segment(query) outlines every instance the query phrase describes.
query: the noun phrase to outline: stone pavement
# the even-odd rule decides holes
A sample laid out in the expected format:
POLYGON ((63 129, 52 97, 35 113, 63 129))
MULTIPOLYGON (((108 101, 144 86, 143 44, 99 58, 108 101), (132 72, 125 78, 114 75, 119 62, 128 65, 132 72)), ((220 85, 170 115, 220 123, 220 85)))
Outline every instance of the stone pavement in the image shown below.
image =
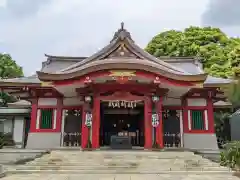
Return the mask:
POLYGON ((6 166, 7 176, 0 180, 72 180, 151 180, 196 180, 201 179, 208 180, 238 180, 238 178, 232 175, 232 173, 228 168, 222 167, 218 164, 210 161, 192 153, 193 152, 160 152, 138 151, 95 151, 91 152, 71 151, 54 151, 49 154, 43 156, 25 164, 26 165, 6 166))
POLYGON ((38 157, 40 157, 48 151, 44 150, 36 150, 18 149, 7 148, 5 149, 0 149, 0 164, 12 164, 17 163, 21 161, 26 161, 33 160, 38 157))
POLYGON ((187 175, 179 174, 159 174, 161 175, 155 174, 104 174, 97 174, 93 175, 89 174, 46 174, 30 174, 26 175, 20 174, 22 175, 11 175, 3 178, 0 180, 239 180, 239 178, 232 176, 226 175, 197 175, 191 174, 187 175))

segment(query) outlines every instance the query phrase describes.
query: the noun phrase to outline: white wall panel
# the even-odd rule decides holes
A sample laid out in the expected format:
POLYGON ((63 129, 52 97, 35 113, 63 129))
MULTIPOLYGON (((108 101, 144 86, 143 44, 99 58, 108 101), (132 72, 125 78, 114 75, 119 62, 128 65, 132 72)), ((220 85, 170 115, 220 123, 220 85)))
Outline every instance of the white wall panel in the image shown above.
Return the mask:
POLYGON ((39 129, 40 127, 40 122, 41 110, 39 109, 38 108, 37 113, 36 125, 36 129, 39 129))
POLYGON ((63 105, 66 106, 73 106, 82 105, 83 104, 83 100, 82 102, 80 97, 72 97, 70 98, 64 98, 63 101, 63 105))
POLYGON ((192 126, 191 121, 191 112, 192 111, 188 110, 188 126, 190 131, 192 126))
POLYGON ((53 129, 56 129, 57 121, 57 110, 54 110, 53 114, 54 112, 53 125, 53 129))
POLYGON ((46 106, 44 105, 49 106, 56 106, 57 104, 57 99, 55 98, 39 98, 38 101, 38 105, 42 106, 46 106))
POLYGON ((188 106, 206 106, 207 102, 206 104, 206 99, 201 98, 203 99, 199 98, 190 98, 192 99, 187 99, 188 106))
POLYGON ((23 138, 25 134, 23 133, 25 133, 24 130, 24 117, 16 116, 15 115, 14 123, 13 138, 14 142, 15 142, 17 147, 20 148, 23 146, 23 138))
POLYGON ((209 129, 209 125, 208 116, 207 110, 204 111, 205 123, 205 130, 208 130, 209 129))
POLYGON ((163 101, 163 105, 168 106, 181 106, 181 99, 169 98, 164 98, 163 101))

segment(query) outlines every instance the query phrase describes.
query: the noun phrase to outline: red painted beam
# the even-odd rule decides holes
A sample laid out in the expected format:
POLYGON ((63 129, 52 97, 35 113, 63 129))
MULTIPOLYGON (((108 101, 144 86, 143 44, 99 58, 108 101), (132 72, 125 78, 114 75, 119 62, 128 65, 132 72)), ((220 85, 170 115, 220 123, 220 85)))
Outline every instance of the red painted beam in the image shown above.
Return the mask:
POLYGON ((87 94, 92 92, 97 93, 103 93, 111 91, 129 91, 127 92, 135 91, 141 93, 150 93, 155 92, 159 94, 164 93, 165 95, 167 91, 168 93, 168 89, 163 88, 159 88, 157 85, 153 84, 138 84, 134 83, 134 84, 129 83, 125 84, 120 84, 113 83, 109 84, 92 84, 85 88, 77 88, 76 91, 77 93, 82 94, 87 94))

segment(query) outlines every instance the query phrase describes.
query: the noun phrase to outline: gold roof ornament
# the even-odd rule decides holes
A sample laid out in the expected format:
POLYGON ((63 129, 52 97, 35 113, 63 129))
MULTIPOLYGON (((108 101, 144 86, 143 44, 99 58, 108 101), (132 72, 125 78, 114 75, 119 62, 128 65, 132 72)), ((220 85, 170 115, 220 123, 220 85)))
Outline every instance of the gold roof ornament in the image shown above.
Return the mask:
POLYGON ((203 83, 196 83, 195 86, 197 88, 203 88, 203 83))
POLYGON ((123 70, 116 70, 114 71, 110 71, 111 74, 108 76, 122 77, 136 76, 136 73, 135 75, 136 71, 131 71, 125 70, 127 71, 123 70))
POLYGON ((42 82, 41 80, 41 86, 44 87, 53 87, 53 83, 51 82, 42 82))

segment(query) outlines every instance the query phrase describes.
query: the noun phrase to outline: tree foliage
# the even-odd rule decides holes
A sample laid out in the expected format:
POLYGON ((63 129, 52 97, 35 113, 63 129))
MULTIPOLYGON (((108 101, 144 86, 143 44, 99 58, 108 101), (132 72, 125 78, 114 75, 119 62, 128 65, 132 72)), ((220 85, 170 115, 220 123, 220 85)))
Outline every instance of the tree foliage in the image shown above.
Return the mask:
POLYGON ((219 111, 215 111, 214 114, 214 121, 215 131, 217 138, 218 143, 218 147, 221 148, 229 141, 230 141, 231 137, 230 130, 230 126, 229 122, 231 113, 230 114, 229 109, 223 110, 225 109, 219 111))
POLYGON ((0 77, 3 78, 14 78, 23 76, 23 72, 21 67, 18 65, 16 63, 9 54, 1 54, 0 52, 0 77))
POLYGON ((230 38, 219 29, 210 27, 195 27, 191 26, 183 31, 179 31, 173 30, 163 32, 155 36, 148 44, 145 50, 156 57, 166 56, 179 57, 198 57, 202 60, 204 71, 216 77, 221 77, 226 78, 234 75, 234 72, 240 72, 240 68, 238 68, 240 61, 240 38, 230 38))
POLYGON ((235 81, 231 83, 231 84, 226 87, 223 87, 222 89, 230 102, 232 103, 234 109, 239 109, 240 107, 240 80, 236 79, 235 80, 235 81))
MULTIPOLYGON (((0 78, 4 79, 11 78, 21 77, 23 76, 23 72, 21 67, 18 65, 16 63, 9 54, 0 53, 0 78)), ((0 106, 5 106, 8 102, 12 102, 14 98, 3 92, 0 92, 0 97, 1 101, 0 102, 0 106)))

